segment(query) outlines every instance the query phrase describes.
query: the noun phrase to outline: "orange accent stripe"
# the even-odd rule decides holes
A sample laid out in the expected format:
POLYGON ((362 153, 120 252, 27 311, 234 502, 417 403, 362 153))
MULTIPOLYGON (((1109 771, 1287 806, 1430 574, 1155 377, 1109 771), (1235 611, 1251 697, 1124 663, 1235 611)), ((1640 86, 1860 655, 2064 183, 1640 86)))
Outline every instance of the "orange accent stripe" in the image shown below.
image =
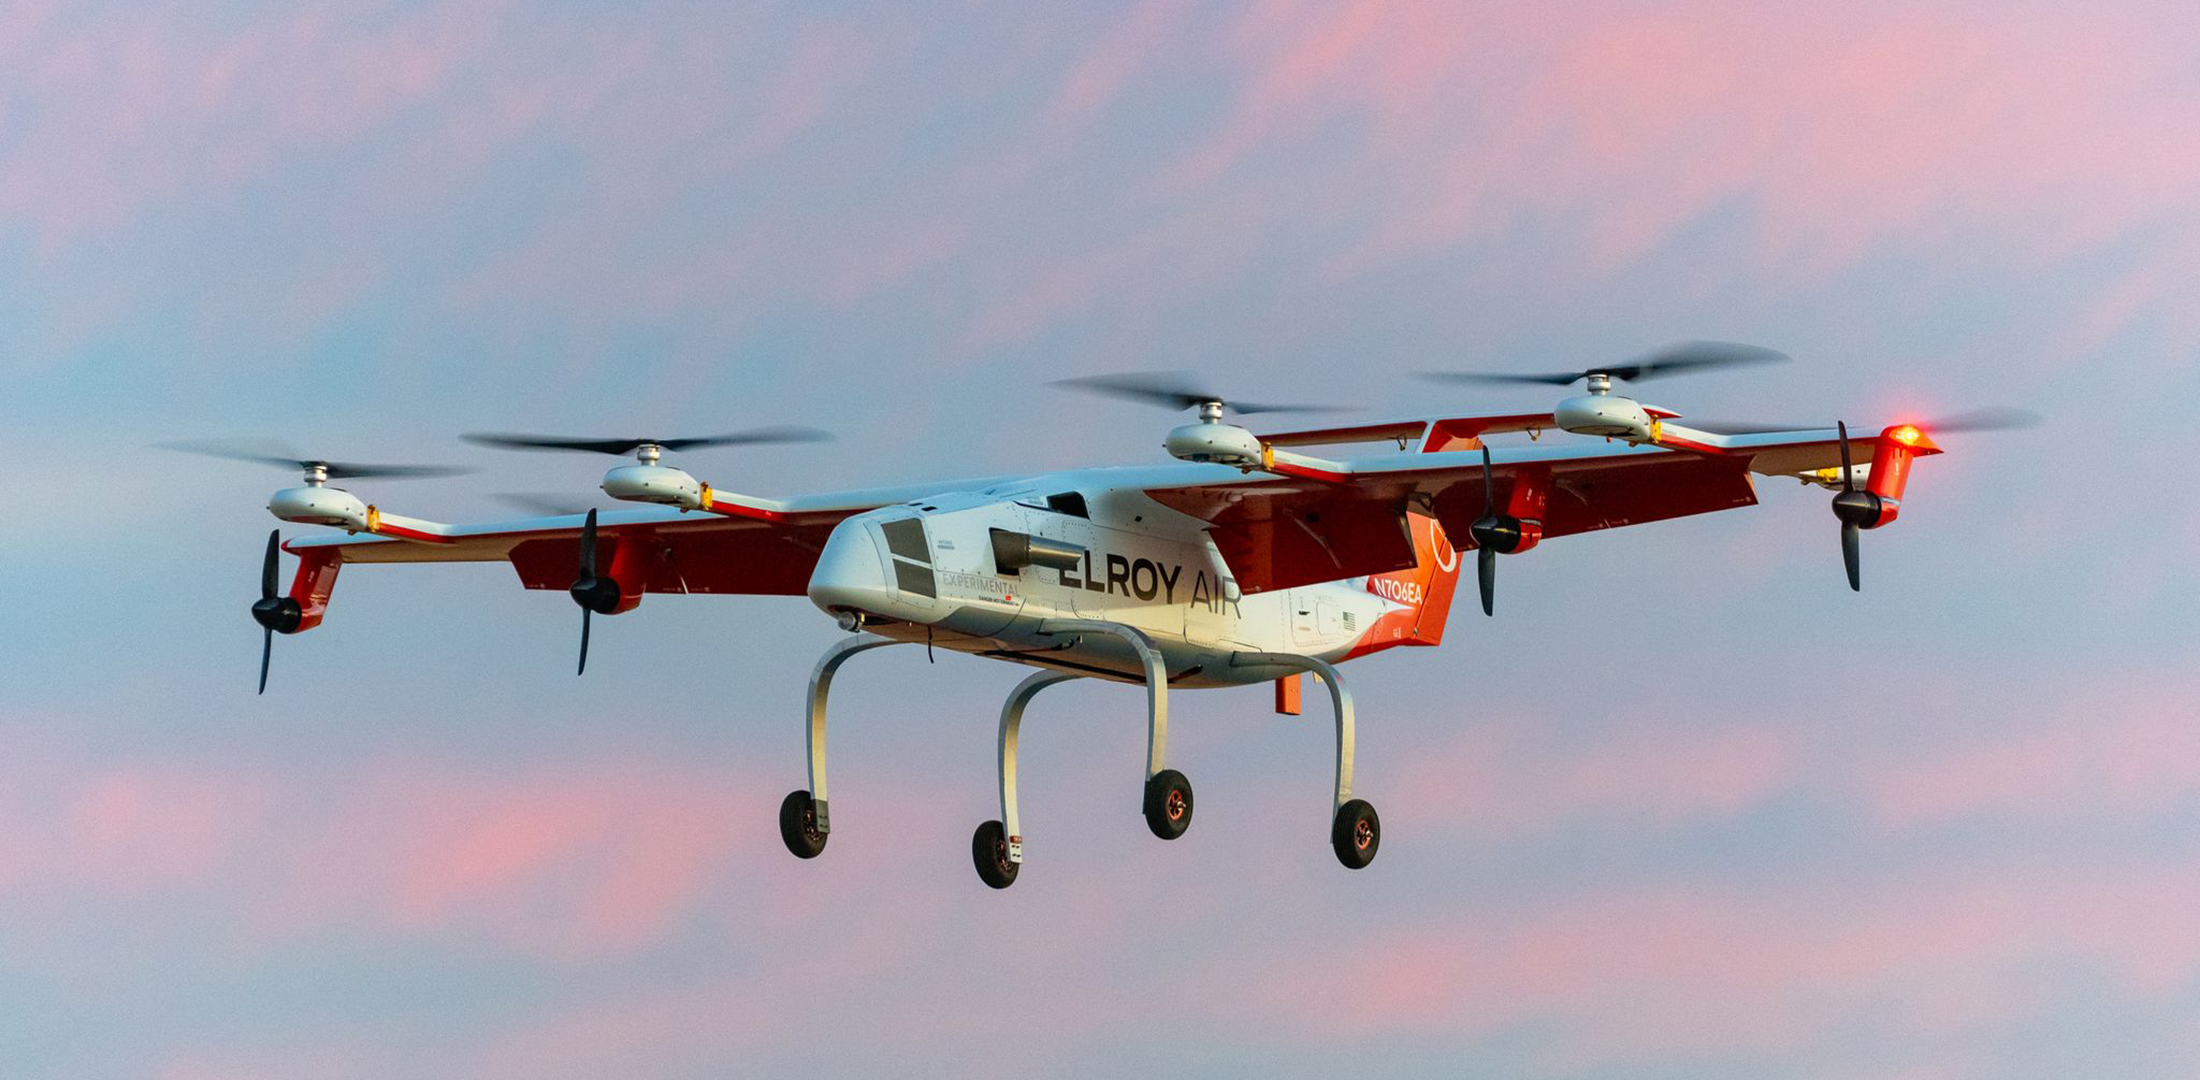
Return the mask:
POLYGON ((1326 483, 1339 484, 1349 482, 1350 475, 1278 461, 1264 466, 1268 471, 1289 477, 1314 480, 1326 483))
POLYGON ((451 544, 456 542, 456 538, 433 534, 378 521, 375 531, 375 535, 386 535, 408 540, 437 544, 451 544))
POLYGON ((709 512, 723 516, 775 523, 784 523, 790 520, 790 516, 782 512, 746 506, 736 503, 721 501, 714 498, 710 505, 702 508, 709 512))

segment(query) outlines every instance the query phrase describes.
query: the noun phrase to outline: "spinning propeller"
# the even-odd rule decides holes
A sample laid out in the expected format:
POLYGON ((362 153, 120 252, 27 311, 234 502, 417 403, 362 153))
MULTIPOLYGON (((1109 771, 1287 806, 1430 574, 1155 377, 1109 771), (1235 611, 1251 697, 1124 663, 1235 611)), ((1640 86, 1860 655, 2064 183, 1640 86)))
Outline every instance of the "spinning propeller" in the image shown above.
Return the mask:
MULTIPOLYGON (((1851 590, 1860 592, 1860 534, 1863 529, 1875 528, 1891 519, 1899 506, 1899 499, 1886 499, 1876 490, 1858 491, 1855 482, 1855 471, 1849 437, 1844 422, 1837 422, 1841 467, 1841 490, 1833 497, 1832 510, 1841 524, 1842 558, 1851 590)), ((1909 424, 1892 429, 1893 438, 1904 445, 1893 448, 1906 454, 1909 446, 1920 444, 1931 446, 1926 434, 2023 428, 2036 425, 2040 418, 2035 414, 2016 409, 1990 408, 1976 410, 1934 421, 1909 424)), ((1874 476, 1882 458, 1874 453, 1874 476)), ((1897 464, 1907 463, 1906 455, 1897 464)))
POLYGON ((478 445, 507 449, 591 452, 622 456, 635 453, 644 464, 654 464, 663 451, 680 451, 718 446, 777 444, 830 441, 831 434, 815 429, 796 426, 774 426, 711 436, 667 439, 637 438, 594 439, 515 434, 472 433, 461 436, 466 441, 478 445))
MULTIPOLYGON (((2041 421, 2040 415, 2025 410, 2002 407, 1987 407, 1932 420, 1915 422, 1911 425, 1931 434, 1965 433, 1982 431, 2019 429, 2037 426, 2041 421)), ((1822 426, 1813 424, 1699 421, 1690 419, 1686 426, 1702 431, 1723 435, 1784 434, 1823 430, 1822 426)))
POLYGON ((1720 367, 1787 361, 1788 355, 1765 347, 1721 341, 1687 341, 1669 345, 1615 365, 1604 365, 1583 370, 1536 374, 1461 372, 1422 372, 1419 377, 1437 382, 1520 383, 1564 386, 1586 379, 1592 393, 1608 392, 1611 379, 1638 381, 1720 367))
POLYGON ((1174 410, 1199 407, 1203 419, 1219 419, 1223 408, 1242 415, 1290 412, 1308 413, 1348 411, 1343 407, 1329 405, 1256 403, 1227 399, 1195 384, 1190 375, 1180 372, 1143 372, 1090 376, 1058 380, 1048 385, 1136 402, 1161 405, 1174 410))
POLYGON ((348 463, 304 457, 285 445, 271 440, 186 440, 154 444, 159 448, 213 457, 250 462, 303 471, 306 484, 316 485, 332 480, 368 478, 403 479, 463 475, 474 470, 455 467, 348 463))
POLYGON ((1519 519, 1498 512, 1495 501, 1493 473, 1489 448, 1485 444, 1482 448, 1482 466, 1484 485, 1484 506, 1482 514, 1470 525, 1469 531, 1477 546, 1477 578, 1481 603, 1486 616, 1494 616, 1494 580, 1497 554, 1515 552, 1524 537, 1519 519))
POLYGON ((590 622, 592 613, 611 614, 620 601, 620 587, 614 579, 596 576, 597 550, 597 510, 589 509, 579 539, 579 575, 569 589, 569 593, 583 611, 582 631, 577 675, 584 674, 590 637, 590 622))
POLYGON ((277 596, 280 543, 278 530, 273 530, 268 538, 261 578, 261 597, 250 607, 254 620, 263 627, 263 652, 257 692, 264 694, 270 664, 273 635, 278 632, 291 633, 298 628, 303 611, 295 599, 277 596))

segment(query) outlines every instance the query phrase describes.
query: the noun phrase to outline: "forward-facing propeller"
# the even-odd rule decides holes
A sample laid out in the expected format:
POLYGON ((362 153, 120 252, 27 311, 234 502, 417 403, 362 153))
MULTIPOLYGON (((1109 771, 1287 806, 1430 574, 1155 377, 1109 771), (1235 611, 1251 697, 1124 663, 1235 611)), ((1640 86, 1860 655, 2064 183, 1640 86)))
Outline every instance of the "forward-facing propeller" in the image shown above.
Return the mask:
POLYGON ((832 435, 814 428, 784 425, 698 437, 670 438, 623 438, 599 439, 500 433, 471 433, 461 436, 466 442, 502 449, 590 452, 621 456, 636 454, 645 464, 652 463, 665 451, 675 452, 721 446, 782 444, 831 441, 832 435))
POLYGON ((278 632, 288 634, 298 629, 302 616, 302 608, 295 599, 278 596, 278 578, 280 545, 279 530, 272 530, 268 539, 261 576, 260 597, 251 607, 253 619, 263 627, 263 654, 259 672, 258 693, 264 694, 270 664, 273 635, 278 632))
POLYGON ((1469 531, 1477 547, 1477 580, 1481 604, 1486 616, 1494 616, 1494 580, 1497 554, 1515 552, 1523 538, 1522 523, 1516 518, 1498 512, 1494 490, 1494 481, 1490 450, 1486 444, 1482 448, 1482 467, 1484 486, 1484 505, 1482 513, 1471 525, 1469 531))
POLYGON ((589 509, 586 515, 579 539, 579 572, 568 593, 583 611, 582 634, 576 675, 584 674, 590 639, 590 622, 592 613, 612 614, 620 600, 620 588, 614 579, 597 576, 597 510, 589 509))
POLYGON ((1195 382, 1192 376, 1179 372, 1139 372, 1081 377, 1059 380, 1048 384, 1056 387, 1136 402, 1160 405, 1171 409, 1200 408, 1204 419, 1211 410, 1218 420, 1222 408, 1241 415, 1290 412, 1311 413, 1347 411, 1344 407, 1331 405, 1259 403, 1226 398, 1195 382))
POLYGON ((185 440, 154 444, 159 448, 302 471, 308 484, 318 484, 326 481, 365 478, 400 479, 456 476, 474 471, 460 467, 371 464, 335 461, 307 457, 280 443, 269 440, 185 440))
POLYGON ((1608 390, 1611 378, 1635 382, 1715 368, 1786 361, 1788 355, 1762 346, 1717 341, 1687 341, 1665 346, 1620 363, 1564 372, 1537 373, 1423 372, 1420 377, 1434 382, 1519 383, 1564 386, 1587 379, 1593 393, 1608 390))

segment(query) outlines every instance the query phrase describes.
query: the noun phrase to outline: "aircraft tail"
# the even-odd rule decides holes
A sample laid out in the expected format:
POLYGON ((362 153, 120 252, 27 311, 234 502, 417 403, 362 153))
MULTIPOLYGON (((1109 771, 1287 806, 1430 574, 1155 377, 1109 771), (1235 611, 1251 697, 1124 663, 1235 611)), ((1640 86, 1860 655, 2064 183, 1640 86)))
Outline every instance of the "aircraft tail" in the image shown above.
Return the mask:
POLYGON ((1441 524, 1434 517, 1410 512, 1406 518, 1416 552, 1416 566, 1367 578, 1367 590, 1408 608, 1383 617, 1393 638, 1384 644, 1432 646, 1440 644, 1463 560, 1459 551, 1450 544, 1441 524))

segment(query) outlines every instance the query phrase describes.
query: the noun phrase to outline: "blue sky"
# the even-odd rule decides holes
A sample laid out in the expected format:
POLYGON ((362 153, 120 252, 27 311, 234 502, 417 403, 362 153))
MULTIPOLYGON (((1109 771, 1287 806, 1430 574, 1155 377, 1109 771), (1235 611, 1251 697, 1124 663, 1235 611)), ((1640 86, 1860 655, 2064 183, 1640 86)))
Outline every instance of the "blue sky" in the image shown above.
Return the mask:
POLYGON ((0 447, 7 449, 0 656, 0 1053, 30 1076, 349 1077, 843 1072, 1308 1075, 1365 1066, 1543 1076, 2181 1075, 2200 1048, 2200 736, 2192 723, 2200 522, 2180 466, 2200 444, 2156 417, 2196 391, 2200 25, 2182 5, 1870 3, 1829 10, 1688 0, 1526 12, 1484 5, 1017 6, 400 4, 0 4, 0 447), (1875 423, 2005 403, 2045 414, 2038 430, 1958 439, 1918 469, 1899 524, 1865 537, 1865 593, 1846 591, 1823 492, 1767 482, 1756 509, 1562 540, 1506 562, 1499 618, 1461 611, 1443 648, 1359 660, 1360 785, 1385 814, 1385 856, 1363 874, 1341 872, 1325 849, 1326 732, 1266 714, 1263 691, 1185 695, 1171 751, 1200 790, 1199 828, 1163 846, 1137 822, 1138 702, 1120 688, 1068 687, 1034 708, 1024 751, 1032 865, 1006 895, 973 880, 966 839, 991 806, 993 715, 1018 671, 962 657, 865 656, 838 688, 834 847, 812 864, 779 849, 771 812, 801 779, 801 677, 838 631, 802 599, 658 598, 597 628, 590 676, 572 679, 573 607, 493 566, 354 568, 321 629, 279 642, 268 696, 250 695, 258 632, 246 617, 277 473, 142 449, 162 439, 272 434, 328 457, 467 463, 481 474, 360 490, 400 512, 447 521, 494 515, 493 491, 589 491, 600 463, 466 447, 461 430, 691 433, 791 421, 837 430, 837 444, 694 457, 715 487, 766 494, 1155 459, 1167 415, 1043 389, 1068 374, 1187 367, 1252 396, 1347 400, 1374 415, 1547 407, 1539 393, 1434 390, 1412 371, 1563 368, 1694 336, 1767 343, 1796 357, 1787 367, 1652 384, 1654 402, 1701 415, 1875 423))

